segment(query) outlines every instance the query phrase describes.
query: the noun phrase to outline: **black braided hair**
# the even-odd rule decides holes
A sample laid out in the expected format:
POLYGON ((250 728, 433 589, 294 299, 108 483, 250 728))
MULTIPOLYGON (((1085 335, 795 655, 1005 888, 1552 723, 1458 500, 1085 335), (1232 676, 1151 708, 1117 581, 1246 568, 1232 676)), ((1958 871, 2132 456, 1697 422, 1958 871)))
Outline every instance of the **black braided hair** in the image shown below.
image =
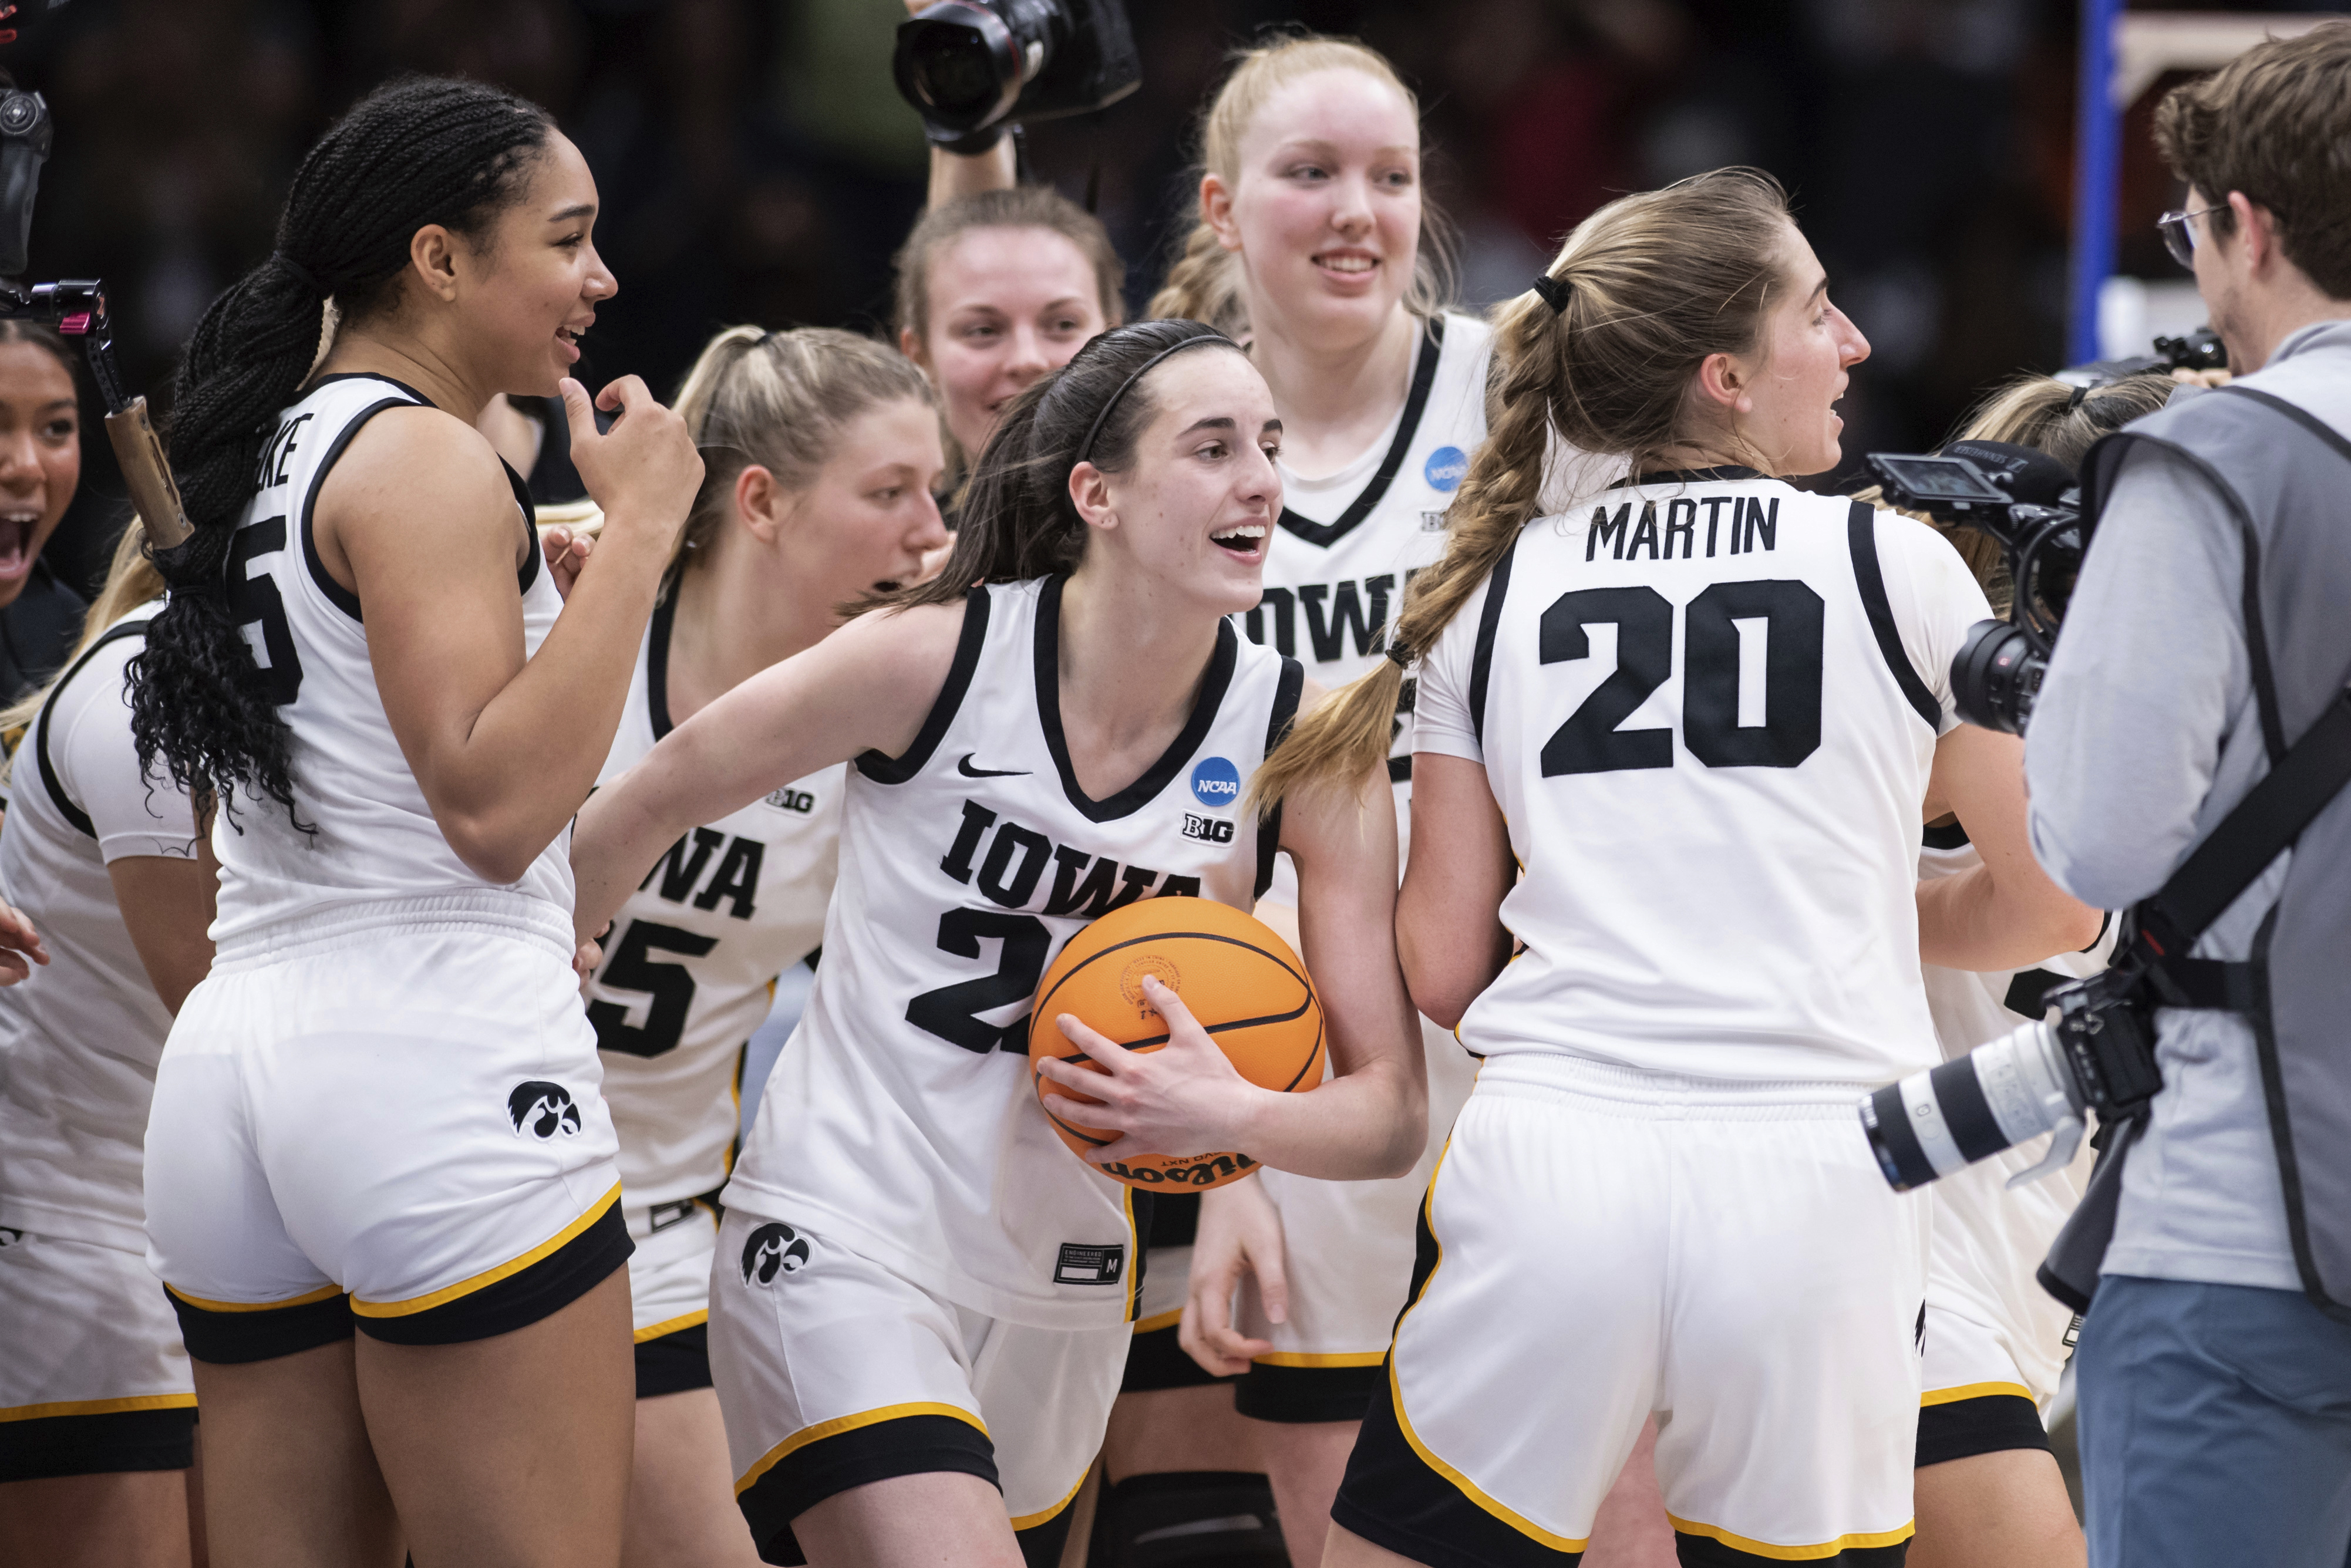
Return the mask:
POLYGON ((227 545, 254 494, 262 444, 305 380, 319 346, 324 294, 346 321, 362 320, 393 303, 416 230, 435 224, 474 239, 518 199, 552 130, 545 110, 484 84, 416 77, 382 86, 355 105, 306 155, 294 178, 277 233, 275 254, 212 301, 189 338, 176 378, 167 447, 194 533, 155 560, 172 593, 130 666, 133 736, 143 768, 166 773, 178 787, 226 801, 231 784, 284 805, 296 826, 288 729, 222 594, 227 545))

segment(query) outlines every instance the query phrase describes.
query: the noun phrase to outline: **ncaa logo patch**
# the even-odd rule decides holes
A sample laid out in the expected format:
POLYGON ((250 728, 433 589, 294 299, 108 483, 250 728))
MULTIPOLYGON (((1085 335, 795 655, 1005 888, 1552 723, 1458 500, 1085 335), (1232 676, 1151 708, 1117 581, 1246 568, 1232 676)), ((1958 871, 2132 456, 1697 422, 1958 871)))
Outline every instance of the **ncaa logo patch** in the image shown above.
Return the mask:
POLYGON ((517 1085, 508 1095, 507 1113, 518 1136, 526 1133, 544 1142, 560 1134, 566 1136, 576 1134, 582 1129, 582 1115, 569 1092, 557 1083, 542 1081, 527 1081, 517 1085))
POLYGON ((769 1222, 758 1227, 747 1239, 739 1265, 746 1285, 769 1286, 779 1274, 796 1271, 808 1262, 811 1252, 808 1239, 799 1237, 793 1228, 780 1222, 769 1222))
POLYGON ((1433 488, 1448 494, 1457 489, 1466 476, 1468 457, 1461 448, 1448 444, 1437 448, 1429 455, 1424 467, 1425 479, 1433 488))
POLYGON ((1228 808, 1238 803, 1240 788, 1240 778, 1236 765, 1223 757, 1212 757, 1203 759, 1196 768, 1189 781, 1192 790, 1199 803, 1211 808, 1228 808))

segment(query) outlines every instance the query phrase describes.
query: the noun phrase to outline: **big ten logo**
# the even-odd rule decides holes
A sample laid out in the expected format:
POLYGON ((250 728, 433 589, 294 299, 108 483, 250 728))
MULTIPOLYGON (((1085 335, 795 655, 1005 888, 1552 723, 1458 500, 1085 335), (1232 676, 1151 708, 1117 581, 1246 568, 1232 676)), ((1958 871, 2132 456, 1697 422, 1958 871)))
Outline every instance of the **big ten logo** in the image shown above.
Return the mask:
POLYGON ((1076 846, 1058 844, 1044 834, 967 799, 954 841, 938 864, 955 883, 975 887, 991 902, 1005 909, 1025 910, 1044 888, 1043 916, 1076 915, 1091 920, 1146 895, 1198 896, 1203 883, 1200 876, 1166 874, 1141 865, 1123 865, 1108 856, 1096 856, 1076 846))
POLYGON ((658 897, 674 904, 690 903, 697 910, 713 911, 724 902, 731 917, 748 921, 756 912, 755 899, 763 863, 764 845, 754 839, 733 837, 704 826, 674 843, 640 885, 640 892, 653 888, 658 878, 658 897))
POLYGON ((1235 764, 1221 756, 1204 758, 1196 768, 1190 780, 1192 791, 1202 805, 1214 809, 1228 808, 1238 804, 1240 792, 1240 775, 1235 764))
POLYGON ((1227 820, 1207 818, 1195 813, 1186 812, 1183 819, 1182 833, 1185 837, 1212 843, 1228 843, 1234 840, 1237 824, 1227 820))
POLYGON ((815 797, 809 791, 786 788, 778 789, 765 798, 766 803, 772 808, 801 814, 811 814, 815 806, 815 797))

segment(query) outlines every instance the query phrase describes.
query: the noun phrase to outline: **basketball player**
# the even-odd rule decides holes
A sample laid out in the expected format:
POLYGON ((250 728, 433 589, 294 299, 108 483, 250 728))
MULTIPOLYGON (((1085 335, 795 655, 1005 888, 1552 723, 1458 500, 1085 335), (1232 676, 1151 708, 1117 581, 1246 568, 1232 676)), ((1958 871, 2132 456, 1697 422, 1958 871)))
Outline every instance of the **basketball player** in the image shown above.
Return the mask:
POLYGON ((1066 363, 1084 342, 1122 319, 1124 268, 1099 219, 1047 187, 1005 188, 945 197, 935 182, 934 203, 916 223, 894 259, 894 309, 899 346, 935 387, 958 477, 967 471, 1012 399, 1039 378, 1066 363))
POLYGON ((608 755, 655 590, 702 474, 684 426, 632 380, 598 400, 619 419, 604 435, 569 367, 612 282, 591 242, 597 193, 583 158, 536 106, 476 84, 413 78, 371 93, 308 152, 292 182, 274 256, 212 304, 190 340, 176 391, 170 453, 197 531, 158 562, 173 591, 131 668, 139 751, 184 788, 219 799, 217 959, 179 1014, 157 1074, 145 1181, 150 1260, 177 1308, 204 1414, 205 1515, 214 1561, 238 1564, 401 1562, 519 1564, 618 1563, 631 1444, 630 1313, 614 1136, 572 965, 566 829, 608 755), (553 394, 566 397, 576 464, 604 510, 605 528, 560 608, 512 474, 468 421, 496 393, 553 394))
MULTIPOLYGON (((1917 1479, 1917 1536, 1911 1552, 1912 1568, 2073 1568, 2085 1561, 2085 1546, 2044 1427, 2064 1364, 2070 1312, 2041 1289, 2034 1275, 2085 1185, 2093 1154, 2085 1145, 2070 1167, 2011 1190, 2008 1178, 2038 1164, 2045 1148, 2038 1143, 2002 1154, 1927 1189, 1933 1208, 1917 1479)), ((1969 421, 1963 437, 2037 447, 2074 469, 2095 440, 2164 406, 2178 386, 2165 375, 2137 375, 2088 390, 2034 374, 2004 386, 1969 421)), ((1999 1037, 2040 1013, 2039 995, 2054 982, 2103 968, 2114 939, 2112 925, 2086 952, 2057 952, 2020 972, 1970 973, 1928 964, 1922 976, 1938 1040, 1947 1060, 1999 1037)), ((1928 824, 1918 863, 1922 880, 1962 874, 1982 862, 1964 826, 1951 817, 1928 824)), ((2012 588, 1988 536, 1972 534, 1970 563, 1996 603, 2012 588)))
POLYGON ((1266 539, 1280 508, 1279 426, 1261 379, 1227 339, 1197 323, 1154 321, 1109 331, 1014 402, 980 459, 946 572, 718 700, 588 804, 574 844, 582 931, 593 929, 685 824, 714 819, 787 780, 850 758, 840 878, 816 984, 729 1186, 712 1305, 712 1354, 745 1512, 768 1562, 1054 1563, 1072 1499, 1096 1451, 1126 1355, 1139 1218, 1130 1191, 1072 1159, 1030 1098, 1025 1006, 1059 945, 1091 917, 1144 895, 1193 894, 1247 908, 1281 846, 1301 863, 1306 953, 1325 1003, 1339 1076, 1304 1096, 1249 1089, 1164 986, 1142 986, 1173 1030, 1166 1049, 1131 1055, 1066 1017, 1058 1022, 1112 1077, 1048 1061, 1040 1071, 1108 1103, 1089 1116, 1121 1134, 1095 1157, 1223 1147, 1333 1178, 1400 1173, 1425 1138, 1417 1044, 1381 911, 1393 906, 1390 807, 1373 768, 1262 824, 1238 812, 1240 789, 1298 703, 1298 664, 1244 642, 1223 618, 1256 601, 1266 539))
POLYGON ((25 731, 12 763, 11 806, 0 832, 0 898, 39 921, 50 961, 0 994, 0 1563, 163 1568, 190 1562, 189 1485, 196 1397, 179 1328, 147 1268, 141 1162, 154 1071, 174 1009, 209 966, 213 876, 200 858, 185 795, 141 780, 123 695, 123 665, 138 651, 162 591, 135 523, 122 538, 81 644, 52 687, 0 716, 0 727, 25 731))
MULTIPOLYGON (((629 1260, 637 1385, 636 1438, 624 1563, 632 1568, 758 1562, 732 1496, 725 1438, 705 1344, 718 1197, 734 1151, 745 1043, 767 1015, 775 978, 818 946, 834 880, 845 768, 838 765, 790 782, 681 837, 622 909, 587 994, 619 1145, 625 1220, 638 1248, 629 1260)), ((617 779, 676 727, 758 671, 809 648, 841 622, 841 605, 916 580, 925 553, 947 543, 932 491, 943 467, 937 413, 927 384, 908 359, 862 336, 819 328, 779 332, 737 326, 714 338, 686 377, 674 404, 705 461, 704 479, 643 641, 603 780, 617 779)))
MULTIPOLYGON (((1576 1563, 1599 1501, 1654 1410, 1658 1477, 1684 1563, 1898 1563, 1907 1536, 1927 1242, 1920 1203, 1891 1195, 1850 1121, 1856 1091, 1934 1060, 1918 959, 1990 970, 2093 940, 2099 919, 2048 885, 2025 850, 2020 752, 2014 738, 1955 725, 1945 672, 1985 601, 1951 549, 1908 519, 1799 491, 1770 476, 1819 473, 1839 460, 1835 401, 1868 345, 1827 299, 1826 280, 1768 174, 1724 170, 1609 204, 1577 228, 1545 277, 1499 315, 1497 421, 1453 507, 1446 557, 1418 579, 1397 626, 1400 660, 1421 654, 1413 866, 1399 906, 1399 942, 1417 1004, 1486 1059, 1429 1191, 1412 1293, 1337 1503, 1329 1563, 1576 1563), (1948 800, 1984 855, 1982 869, 1918 887, 1912 858, 1928 799, 1948 800), (1614 486, 1541 503, 1553 443, 1622 462, 1614 486)), ((1259 781, 1270 797, 1385 753, 1400 670, 1381 669, 1307 717, 1259 781)))
MULTIPOLYGON (((1416 102, 1383 57, 1353 42, 1300 36, 1244 52, 1203 116, 1200 215, 1152 312, 1212 319, 1220 309, 1248 321, 1251 360, 1265 376, 1283 421, 1284 507, 1268 553, 1264 599, 1242 622, 1248 637, 1305 661, 1313 679, 1335 688, 1378 663, 1384 628, 1408 579, 1441 553, 1444 513, 1483 434, 1490 333, 1480 320, 1442 309, 1445 284, 1425 223, 1416 102)), ((1243 1374, 1234 1403, 1257 1427, 1293 1562, 1319 1562, 1331 1504, 1411 1276, 1414 1215, 1451 1121, 1469 1089, 1475 1063, 1444 1030, 1424 1025, 1432 1136, 1418 1166, 1396 1182, 1332 1184, 1279 1171, 1207 1195, 1184 1343, 1210 1370, 1243 1374), (1235 1288, 1246 1270, 1256 1276, 1238 1327, 1230 1322, 1235 1288)), ((1400 827, 1408 821, 1412 747, 1405 697, 1389 764, 1400 827)), ((1280 869, 1262 916, 1287 925, 1296 895, 1280 869)))

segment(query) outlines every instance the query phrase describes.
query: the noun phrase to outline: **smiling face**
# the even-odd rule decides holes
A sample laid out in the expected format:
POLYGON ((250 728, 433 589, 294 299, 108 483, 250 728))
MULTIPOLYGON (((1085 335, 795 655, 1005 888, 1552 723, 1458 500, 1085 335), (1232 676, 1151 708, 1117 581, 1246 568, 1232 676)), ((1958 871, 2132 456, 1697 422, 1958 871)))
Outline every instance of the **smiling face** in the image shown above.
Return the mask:
POLYGON ((617 293, 617 283, 592 245, 598 191, 584 158, 568 138, 553 131, 526 177, 520 199, 500 211, 475 243, 456 242, 465 255, 455 299, 462 313, 463 343, 486 383, 496 392, 551 397, 580 360, 579 339, 594 322, 596 306, 617 293))
POLYGON ((1238 165, 1230 183, 1213 172, 1203 179, 1203 212, 1226 248, 1241 255, 1253 328, 1307 340, 1357 340, 1382 329, 1412 283, 1422 220, 1419 131, 1411 107, 1393 86, 1360 70, 1336 67, 1307 73, 1271 92, 1239 140, 1238 165))
POLYGON ((1850 367, 1868 358, 1871 347, 1857 327, 1829 300, 1826 273, 1801 233, 1789 225, 1779 267, 1781 282, 1761 326, 1756 351, 1729 358, 1742 395, 1730 422, 1745 455, 1773 476, 1804 476, 1829 471, 1840 462, 1843 420, 1833 406, 1847 389, 1850 367))
POLYGON ((80 474, 79 424, 75 386, 65 366, 46 347, 30 341, 0 342, 0 607, 14 601, 23 591, 40 549, 57 528, 75 493, 80 474))
POLYGON ((950 541, 933 495, 945 466, 936 413, 928 403, 907 397, 871 408, 844 423, 824 464, 804 489, 783 499, 776 547, 793 580, 819 586, 819 601, 831 606, 917 580, 925 554, 950 541))
POLYGON ((904 329, 900 347, 927 373, 940 395, 948 430, 968 455, 979 452, 1008 403, 1038 378, 1067 363, 1086 340, 1105 329, 1096 274, 1080 247, 1061 233, 1040 227, 980 226, 965 230, 936 250, 927 265, 925 336, 904 329))
POLYGON ((1125 565, 1218 616, 1251 609, 1262 598, 1261 575, 1271 530, 1282 502, 1277 467, 1281 425, 1262 377, 1239 352, 1222 347, 1205 347, 1174 355, 1126 394, 1148 396, 1152 410, 1123 472, 1104 476, 1089 464, 1079 464, 1070 478, 1071 495, 1092 526, 1085 561, 1091 567, 1105 550, 1122 554, 1125 565))

